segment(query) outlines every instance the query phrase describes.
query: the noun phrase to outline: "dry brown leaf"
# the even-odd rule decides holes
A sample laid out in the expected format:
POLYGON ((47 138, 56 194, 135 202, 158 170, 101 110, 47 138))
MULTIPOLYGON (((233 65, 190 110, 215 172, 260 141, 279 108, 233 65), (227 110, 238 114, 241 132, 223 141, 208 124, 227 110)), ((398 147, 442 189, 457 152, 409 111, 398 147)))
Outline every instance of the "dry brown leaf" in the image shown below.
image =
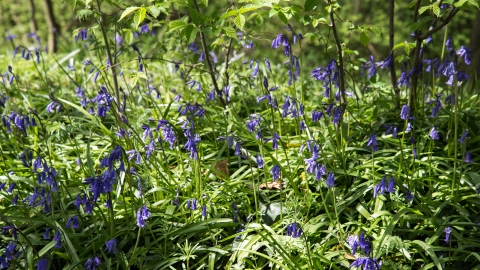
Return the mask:
POLYGON ((223 159, 225 160, 218 161, 215 165, 215 169, 221 172, 225 175, 230 176, 228 165, 228 159, 223 159))
POLYGON ((260 184, 259 187, 260 189, 264 188, 271 189, 275 189, 279 190, 283 189, 283 183, 281 182, 271 182, 266 184, 264 183, 260 184))

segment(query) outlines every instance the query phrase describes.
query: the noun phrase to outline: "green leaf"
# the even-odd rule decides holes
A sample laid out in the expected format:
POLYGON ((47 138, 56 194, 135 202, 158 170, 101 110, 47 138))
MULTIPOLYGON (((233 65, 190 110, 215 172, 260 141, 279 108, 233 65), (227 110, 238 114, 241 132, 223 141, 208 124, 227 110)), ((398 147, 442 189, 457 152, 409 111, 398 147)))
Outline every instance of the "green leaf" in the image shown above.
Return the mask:
POLYGON ((143 7, 142 7, 135 13, 133 21, 136 27, 137 29, 141 23, 142 23, 146 16, 147 9, 143 7))
POLYGON ((467 4, 467 0, 460 0, 453 5, 458 8, 463 6, 466 2, 467 4))
POLYGON ((247 4, 249 5, 246 5, 240 8, 238 12, 241 14, 255 10, 260 8, 260 6, 252 4, 247 4))
POLYGON ((478 9, 480 9, 479 5, 477 1, 478 0, 467 0, 469 4, 474 6, 478 9))
POLYGON ((75 10, 76 4, 76 0, 69 0, 69 3, 73 10, 74 8, 75 10))
POLYGON ((422 6, 424 7, 420 7, 419 10, 419 15, 423 14, 423 13, 429 9, 430 9, 430 6, 422 6))
POLYGON ((440 15, 440 9, 438 5, 433 5, 433 12, 438 18, 440 15))
POLYGON ((208 6, 209 1, 207 0, 202 0, 203 4, 206 6, 208 6))
POLYGON ((182 29, 186 27, 188 24, 182 20, 173 20, 175 21, 170 21, 168 27, 169 27, 169 31, 174 31, 178 29, 182 29))
POLYGON ((235 29, 232 27, 225 27, 224 26, 223 31, 225 34, 227 36, 231 38, 237 39, 235 38, 237 38, 235 29))
POLYGON ((223 14, 220 18, 223 19, 233 16, 237 15, 238 11, 235 9, 229 11, 228 12, 223 14))
POLYGON ((161 11, 161 9, 160 8, 153 5, 149 7, 148 6, 148 11, 154 18, 158 17, 161 11))
POLYGON ((277 13, 279 14, 278 15, 280 19, 283 23, 287 24, 289 19, 287 18, 286 14, 281 11, 277 13))
POLYGON ((190 43, 194 41, 198 32, 198 28, 194 27, 193 25, 189 24, 188 26, 183 29, 181 33, 181 37, 183 38, 183 37, 187 39, 187 43, 190 43))
POLYGON ((118 21, 118 22, 125 18, 125 17, 129 15, 135 11, 141 8, 139 7, 128 7, 122 14, 119 20, 118 21))
POLYGON ((197 26, 202 24, 201 15, 201 14, 194 9, 192 8, 190 8, 190 17, 192 21, 196 26, 197 24, 197 26))
POLYGON ((362 31, 360 34, 360 39, 361 43, 365 46, 367 46, 369 42, 369 38, 365 32, 366 31, 362 31))
POLYGON ((304 6, 305 11, 310 11, 314 9, 318 3, 318 0, 306 0, 304 6))
POLYGON ((234 23, 239 29, 243 30, 243 28, 245 24, 245 17, 243 15, 239 14, 240 15, 237 15, 234 21, 234 23))

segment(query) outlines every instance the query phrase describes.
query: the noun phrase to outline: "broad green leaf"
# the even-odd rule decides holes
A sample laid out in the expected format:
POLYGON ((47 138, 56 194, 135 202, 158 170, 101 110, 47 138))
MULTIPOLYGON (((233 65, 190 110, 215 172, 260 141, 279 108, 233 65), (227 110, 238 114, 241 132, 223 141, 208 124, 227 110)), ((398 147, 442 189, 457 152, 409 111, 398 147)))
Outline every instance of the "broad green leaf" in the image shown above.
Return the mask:
POLYGON ((201 0, 205 6, 208 6, 209 0, 201 0))
POLYGON ((228 12, 223 14, 220 18, 223 19, 233 16, 237 15, 238 11, 235 9, 229 11, 228 12))
POLYGON ((188 25, 187 23, 182 20, 173 20, 175 21, 170 21, 168 25, 169 29, 169 31, 174 31, 180 29, 182 29, 188 25))
POLYGON ((197 26, 202 24, 202 21, 201 14, 194 9, 192 8, 190 8, 190 17, 192 21, 196 26, 197 24, 197 26))
POLYGON ((433 12, 438 18, 440 15, 440 9, 438 5, 433 5, 433 12))
POLYGON ((138 28, 145 18, 146 16, 147 9, 143 7, 142 7, 135 13, 133 21, 136 27, 137 28, 138 28))
POLYGON ((419 240, 415 240, 411 242, 413 243, 411 244, 415 244, 421 247, 432 259, 435 265, 439 270, 443 269, 441 264, 432 247, 424 242, 419 240))
POLYGON ((320 1, 316 0, 306 0, 304 6, 305 11, 310 11, 314 9, 318 3, 320 1))
POLYGON ((422 6, 424 7, 420 7, 418 13, 419 11, 419 15, 423 14, 423 13, 429 9, 430 9, 430 6, 422 6))
POLYGON ((69 0, 69 3, 73 10, 74 8, 75 10, 76 4, 76 0, 69 0))
POLYGON ((198 32, 198 28, 190 24, 184 28, 181 33, 181 37, 184 38, 186 38, 188 43, 190 43, 194 41, 198 32))
POLYGON ((238 12, 241 14, 251 11, 255 10, 260 8, 260 6, 252 4, 247 4, 249 5, 246 5, 240 8, 238 12))
POLYGON ((232 27, 225 27, 224 26, 223 31, 228 37, 236 39, 237 38, 235 29, 232 27))
POLYGON ((237 15, 234 21, 234 23, 239 29, 243 30, 244 24, 245 26, 245 18, 242 14, 238 14, 240 15, 237 15))
POLYGON ((480 10, 479 5, 477 0, 467 0, 469 4, 475 6, 478 10, 479 8, 480 10))
POLYGON ((360 39, 361 43, 365 46, 367 46, 369 42, 369 38, 365 32, 366 31, 362 31, 360 34, 360 39))
POLYGON ((458 2, 454 3, 454 6, 458 8, 461 7, 466 3, 467 3, 467 0, 459 0, 458 2))
POLYGON ((154 18, 158 17, 161 11, 162 10, 158 7, 153 5, 149 7, 148 6, 148 11, 154 18))
POLYGON ((138 10, 139 9, 141 8, 139 7, 128 7, 122 14, 119 20, 118 21, 118 22, 125 18, 125 17, 138 10))

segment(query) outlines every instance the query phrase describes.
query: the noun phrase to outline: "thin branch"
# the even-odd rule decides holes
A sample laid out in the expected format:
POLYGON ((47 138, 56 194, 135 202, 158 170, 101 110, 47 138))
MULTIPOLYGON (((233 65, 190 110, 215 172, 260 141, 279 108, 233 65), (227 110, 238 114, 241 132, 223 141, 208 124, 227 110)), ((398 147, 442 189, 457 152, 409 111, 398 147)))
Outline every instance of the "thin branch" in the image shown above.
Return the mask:
POLYGON ((346 105, 345 88, 344 69, 343 64, 343 60, 341 44, 338 36, 335 24, 334 17, 333 6, 331 1, 329 1, 331 10, 330 11, 331 28, 333 33, 337 49, 339 61, 338 60, 339 78, 339 82, 340 80, 339 87, 340 93, 341 98, 340 103, 346 105))
MULTIPOLYGON (((200 31, 199 31, 203 49, 204 50, 205 60, 209 69, 209 73, 213 83, 216 92, 223 107, 225 108, 226 104, 224 100, 220 89, 218 86, 217 81, 215 77, 215 73, 209 58, 210 56, 207 46, 206 42, 205 37, 202 30, 200 28, 200 31)), ((200 13, 198 5, 196 0, 193 0, 194 6, 195 6, 195 10, 200 13)))
POLYGON ((441 24, 437 25, 436 26, 432 28, 424 34, 420 36, 417 37, 417 39, 423 40, 442 29, 445 25, 447 25, 450 21, 455 15, 459 10, 458 8, 454 8, 450 13, 445 20, 443 20, 441 24))

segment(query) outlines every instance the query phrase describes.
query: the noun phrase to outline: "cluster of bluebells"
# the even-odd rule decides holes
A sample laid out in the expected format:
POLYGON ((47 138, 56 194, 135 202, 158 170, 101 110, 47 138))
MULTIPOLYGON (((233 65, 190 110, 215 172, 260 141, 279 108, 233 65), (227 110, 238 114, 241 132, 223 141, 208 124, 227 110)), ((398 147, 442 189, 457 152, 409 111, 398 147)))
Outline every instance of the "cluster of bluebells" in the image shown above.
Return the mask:
POLYGON ((359 247, 363 254, 357 257, 357 258, 350 266, 350 268, 354 267, 357 268, 361 267, 364 270, 376 270, 381 268, 382 262, 378 262, 376 258, 369 257, 372 251, 372 247, 371 242, 368 237, 366 237, 364 231, 359 235, 353 235, 349 236, 346 240, 352 251, 353 256, 357 253, 359 247))
MULTIPOLYGON (((121 172, 125 172, 125 166, 123 160, 123 148, 119 146, 115 146, 111 153, 103 158, 100 165, 101 168, 106 168, 103 174, 85 179, 83 183, 89 185, 89 190, 92 194, 88 199, 86 194, 83 194, 83 197, 77 194, 77 199, 75 203, 78 209, 82 204, 84 207, 84 211, 88 214, 92 214, 94 203, 98 201, 98 200, 102 194, 106 194, 113 191, 117 176, 117 169, 121 172), (117 168, 115 164, 119 161, 119 167, 117 168)), ((105 206, 111 208, 112 206, 111 201, 107 199, 105 206)))
POLYGON ((19 113, 15 112, 13 112, 8 115, 2 115, 2 123, 5 128, 6 128, 8 133, 12 133, 12 126, 16 127, 17 129, 21 131, 25 134, 27 133, 27 127, 32 127, 37 126, 36 120, 34 115, 28 115, 30 114, 23 115, 19 113))
MULTIPOLYGON (((301 147, 300 152, 302 152, 306 144, 308 151, 312 154, 310 158, 304 159, 306 172, 314 175, 316 180, 321 180, 323 176, 327 175, 325 165, 324 165, 317 163, 317 159, 319 158, 319 148, 320 146, 313 141, 308 141, 301 147)), ((329 184, 331 180, 332 179, 329 179, 329 184)))
POLYGON ((393 193, 395 193, 395 178, 392 176, 391 175, 387 185, 387 175, 384 175, 381 180, 374 188, 374 192, 373 196, 375 199, 378 195, 383 194, 386 192, 393 193))
POLYGON ((298 238, 302 236, 303 234, 303 230, 300 225, 295 222, 292 223, 286 226, 286 232, 287 236, 289 236, 293 238, 298 238))

